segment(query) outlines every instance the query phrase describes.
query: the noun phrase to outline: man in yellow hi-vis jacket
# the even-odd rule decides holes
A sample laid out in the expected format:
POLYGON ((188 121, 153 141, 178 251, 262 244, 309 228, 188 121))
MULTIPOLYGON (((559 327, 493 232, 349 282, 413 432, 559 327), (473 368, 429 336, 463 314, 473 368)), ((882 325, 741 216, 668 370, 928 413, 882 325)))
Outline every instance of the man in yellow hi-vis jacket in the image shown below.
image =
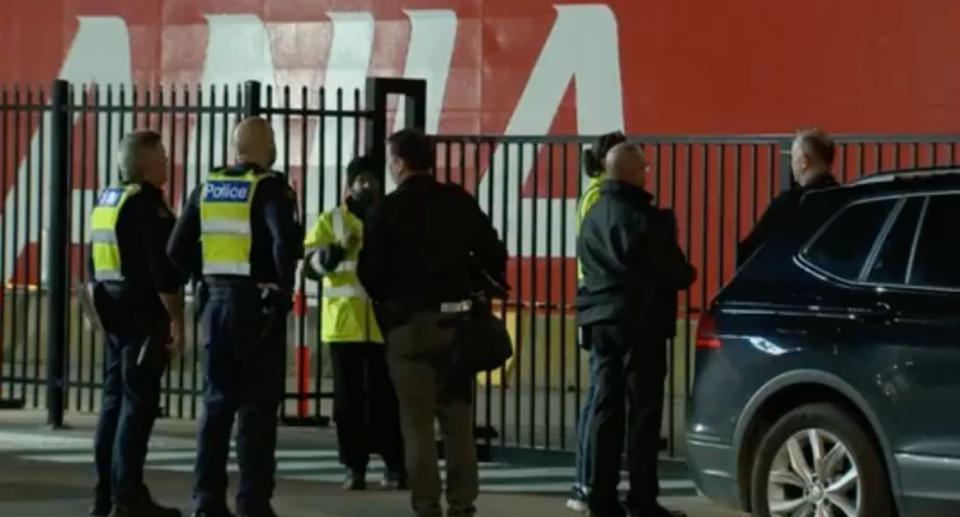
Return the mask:
POLYGON ((366 473, 370 452, 379 452, 387 467, 382 482, 384 488, 403 488, 406 483, 403 448, 396 394, 387 369, 383 336, 374 315, 372 304, 357 277, 356 266, 361 246, 364 214, 380 196, 381 184, 369 158, 357 157, 347 167, 347 190, 343 204, 320 215, 305 237, 306 277, 322 280, 321 325, 321 340, 329 345, 334 377, 334 419, 336 423, 340 461, 348 469, 344 486, 345 490, 362 490, 366 488, 366 473))

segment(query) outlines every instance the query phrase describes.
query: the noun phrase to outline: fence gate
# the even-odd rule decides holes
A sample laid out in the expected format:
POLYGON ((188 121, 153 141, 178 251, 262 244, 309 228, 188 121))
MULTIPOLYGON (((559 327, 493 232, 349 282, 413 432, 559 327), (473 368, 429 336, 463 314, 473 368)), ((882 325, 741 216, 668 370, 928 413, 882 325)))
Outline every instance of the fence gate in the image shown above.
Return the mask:
MULTIPOLYGON (((243 115, 262 115, 273 121, 279 154, 276 168, 286 174, 299 196, 301 217, 308 226, 319 213, 341 202, 345 164, 362 150, 383 166, 385 136, 399 125, 390 95, 404 96, 403 122, 409 126, 424 127, 426 83, 415 80, 370 78, 363 91, 277 88, 252 82, 234 86, 130 88, 54 82, 51 88, 0 87, 0 274, 0 407, 46 407, 52 424, 61 424, 64 410, 92 412, 98 408, 103 366, 101 337, 86 326, 74 294, 86 279, 88 216, 98 190, 116 181, 115 146, 123 134, 136 127, 159 130, 170 158, 168 202, 178 208, 208 170, 233 161, 228 132, 243 115)), ((477 196, 511 251, 508 273, 513 289, 510 299, 497 308, 514 337, 516 355, 503 369, 479 376, 476 390, 475 419, 484 445, 571 451, 575 442, 575 425, 586 387, 586 356, 577 346, 573 311, 576 201, 584 182, 581 154, 593 139, 585 136, 513 136, 439 135, 436 139, 436 176, 442 181, 458 183, 477 196)), ((775 193, 789 187, 789 136, 638 136, 652 165, 648 183, 659 204, 677 212, 679 242, 700 273, 698 282, 680 296, 677 334, 671 345, 663 435, 671 453, 678 453, 694 367, 692 338, 699 312, 733 273, 735 244, 747 233, 775 193)), ((319 337, 318 287, 312 282, 299 284, 295 310, 288 323, 287 388, 282 417, 287 425, 320 425, 330 413, 331 382, 319 337)), ((847 181, 878 171, 956 164, 958 135, 840 136, 834 174, 847 181)), ((188 333, 185 351, 165 375, 161 404, 168 417, 197 418, 202 388, 200 335, 192 305, 192 286, 188 286, 188 333)))
MULTIPOLYGON (((423 80, 369 78, 363 91, 277 88, 253 82, 232 86, 144 88, 120 86, 76 85, 56 80, 50 88, 0 87, 0 192, 3 196, 0 242, 0 398, 4 407, 47 407, 50 424, 61 425, 65 409, 92 412, 98 409, 104 362, 101 337, 85 323, 75 293, 87 280, 89 215, 98 191, 117 180, 114 155, 120 138, 131 129, 150 128, 160 132, 169 157, 168 203, 177 210, 209 170, 234 161, 229 142, 231 127, 244 116, 268 117, 276 133, 278 160, 274 167, 286 175, 297 192, 301 217, 307 225, 321 212, 339 204, 344 188, 342 172, 347 162, 362 151, 370 154, 382 167, 388 123, 395 122, 388 101, 393 94, 405 98, 405 124, 424 127, 426 86, 423 80)), ((324 351, 317 343, 320 323, 316 283, 299 283, 296 311, 288 323, 288 370, 283 419, 286 424, 322 424, 330 410, 320 404, 330 397, 331 386, 325 379, 324 351)), ((199 329, 193 308, 193 285, 187 287, 187 336, 184 353, 169 367, 163 382, 161 403, 165 416, 196 419, 203 386, 199 329)))

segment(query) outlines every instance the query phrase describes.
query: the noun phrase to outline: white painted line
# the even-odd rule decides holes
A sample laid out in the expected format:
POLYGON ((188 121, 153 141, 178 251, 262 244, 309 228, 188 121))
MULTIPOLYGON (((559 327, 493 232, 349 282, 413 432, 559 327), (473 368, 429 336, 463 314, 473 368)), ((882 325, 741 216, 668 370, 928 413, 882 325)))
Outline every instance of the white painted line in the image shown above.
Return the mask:
POLYGON ((39 432, 32 433, 26 432, 20 432, 0 431, 0 451, 37 450, 90 450, 93 446, 93 440, 89 438, 50 435, 39 432))

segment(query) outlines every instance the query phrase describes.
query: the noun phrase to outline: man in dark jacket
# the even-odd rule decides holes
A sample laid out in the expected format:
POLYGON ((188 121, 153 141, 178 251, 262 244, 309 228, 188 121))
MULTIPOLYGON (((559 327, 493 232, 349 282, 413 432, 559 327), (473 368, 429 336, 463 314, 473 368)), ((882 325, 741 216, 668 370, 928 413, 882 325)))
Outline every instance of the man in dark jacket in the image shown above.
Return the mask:
POLYGON ((664 334, 663 293, 687 288, 695 278, 695 270, 685 259, 674 238, 666 239, 665 218, 651 203, 653 197, 644 190, 645 172, 650 168, 639 145, 623 143, 613 148, 607 156, 608 181, 603 185, 600 198, 583 222, 578 248, 584 274, 583 282, 577 297, 578 323, 589 337, 597 357, 597 389, 591 427, 593 485, 589 500, 590 514, 601 517, 620 517, 626 514, 618 501, 617 491, 626 419, 630 490, 627 499, 628 515, 656 517, 674 515, 658 504, 657 454, 663 406, 666 353, 664 334))
POLYGON ((474 515, 478 488, 478 470, 472 418, 471 377, 453 376, 451 351, 457 324, 472 307, 471 295, 476 287, 477 266, 493 278, 503 279, 508 253, 488 218, 471 195, 458 186, 438 183, 430 173, 434 162, 432 141, 419 131, 403 130, 387 139, 388 169, 398 185, 367 217, 358 264, 358 277, 375 304, 378 321, 387 338, 387 361, 400 403, 400 417, 413 510, 418 517, 442 517, 441 488, 433 421, 438 418, 444 437, 448 517, 468 517, 474 515))
POLYGON ((807 129, 798 132, 791 149, 791 162, 793 178, 798 187, 779 194, 771 203, 750 234, 737 247, 737 268, 741 267, 753 254, 775 234, 788 234, 791 230, 791 224, 795 220, 801 199, 807 192, 839 185, 831 173, 835 152, 834 142, 826 133, 817 129, 807 129))

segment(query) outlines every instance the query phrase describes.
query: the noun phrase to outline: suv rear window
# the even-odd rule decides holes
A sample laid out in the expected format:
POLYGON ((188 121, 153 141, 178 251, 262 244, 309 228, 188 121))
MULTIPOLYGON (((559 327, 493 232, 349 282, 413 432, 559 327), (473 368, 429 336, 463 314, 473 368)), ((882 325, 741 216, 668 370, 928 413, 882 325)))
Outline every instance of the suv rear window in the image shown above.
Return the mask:
POLYGON ((852 204, 843 209, 816 238, 803 255, 810 263, 838 277, 850 280, 858 280, 862 269, 880 232, 897 200, 893 199, 886 199, 852 204))
POLYGON ((960 288, 960 241, 957 237, 957 223, 960 219, 960 195, 930 196, 923 219, 921 232, 918 239, 913 264, 908 283, 912 285, 948 288, 960 288))

